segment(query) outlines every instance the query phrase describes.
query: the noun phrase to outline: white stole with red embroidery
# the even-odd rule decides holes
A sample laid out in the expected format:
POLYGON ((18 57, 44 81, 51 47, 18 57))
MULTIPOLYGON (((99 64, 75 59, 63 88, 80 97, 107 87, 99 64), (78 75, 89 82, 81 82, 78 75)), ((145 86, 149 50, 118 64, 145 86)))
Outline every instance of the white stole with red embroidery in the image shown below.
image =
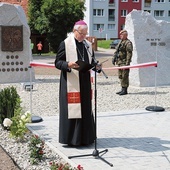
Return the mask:
MULTIPOLYGON (((79 73, 77 70, 73 69, 72 68, 71 72, 67 72, 67 90, 68 108, 68 119, 73 119, 82 118, 81 111, 81 103, 80 92, 79 77, 79 73)), ((66 60, 67 62, 72 61, 72 62, 76 62, 78 59, 76 47, 76 43, 74 38, 74 34, 72 34, 67 38, 66 37, 65 42, 66 60)), ((89 45, 89 49, 92 55, 92 50, 90 42, 86 41, 89 45)), ((88 55, 89 59, 90 63, 91 63, 92 58, 89 53, 88 55)))

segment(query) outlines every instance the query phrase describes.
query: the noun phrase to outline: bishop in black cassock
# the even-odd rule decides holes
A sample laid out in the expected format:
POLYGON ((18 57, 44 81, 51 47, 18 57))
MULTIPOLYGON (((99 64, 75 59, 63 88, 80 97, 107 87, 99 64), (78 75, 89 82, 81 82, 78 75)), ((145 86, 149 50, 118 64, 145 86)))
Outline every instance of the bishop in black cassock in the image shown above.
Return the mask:
MULTIPOLYGON (((87 63, 94 65, 94 54, 92 50, 90 53, 90 48, 92 49, 92 44, 85 39, 87 32, 87 25, 83 20, 76 22, 74 26, 72 35, 72 39, 67 38, 67 40, 60 43, 56 57, 55 63, 55 67, 61 71, 60 79, 59 102, 59 107, 60 111, 59 116, 59 143, 66 144, 70 146, 79 146, 93 144, 96 137, 95 132, 95 126, 94 117, 92 111, 92 104, 91 75, 89 70, 84 72, 78 71, 74 69, 80 67, 76 63, 77 60, 82 60, 87 63), (79 91, 80 97, 80 110, 81 114, 80 118, 69 118, 69 108, 73 106, 70 105, 68 108, 68 83, 67 81, 68 77, 73 71, 77 71, 78 76, 78 80, 80 92, 79 91), (73 50, 68 48, 70 48, 75 48, 76 53, 76 59, 73 55, 75 61, 68 61, 66 49, 73 50)), ((73 110, 75 113, 79 110, 73 110)))

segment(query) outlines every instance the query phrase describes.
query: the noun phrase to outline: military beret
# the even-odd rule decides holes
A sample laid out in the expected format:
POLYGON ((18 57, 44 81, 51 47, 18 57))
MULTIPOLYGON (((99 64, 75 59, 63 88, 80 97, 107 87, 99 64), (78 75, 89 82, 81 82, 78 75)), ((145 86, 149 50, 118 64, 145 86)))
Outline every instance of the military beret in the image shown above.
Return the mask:
POLYGON ((127 30, 122 30, 121 29, 120 34, 125 33, 127 34, 127 30))

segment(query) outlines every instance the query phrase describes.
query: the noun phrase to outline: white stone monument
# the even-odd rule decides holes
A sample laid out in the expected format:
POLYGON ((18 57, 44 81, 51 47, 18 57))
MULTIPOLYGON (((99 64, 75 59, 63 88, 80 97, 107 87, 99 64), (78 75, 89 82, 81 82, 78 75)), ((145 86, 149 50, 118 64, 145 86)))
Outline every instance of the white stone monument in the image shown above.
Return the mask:
POLYGON ((32 54, 30 44, 30 30, 28 25, 26 16, 21 6, 5 3, 0 3, 0 57, 0 83, 11 83, 26 82, 30 82, 30 77, 31 75, 31 80, 34 81, 35 77, 33 69, 29 69, 30 61, 32 61, 32 54))
POLYGON ((165 86, 170 85, 170 31, 169 33, 170 27, 170 22, 163 21, 161 20, 157 20, 151 16, 151 14, 147 12, 134 10, 128 14, 126 18, 125 27, 125 28, 128 32, 128 38, 132 41, 134 49, 133 54, 132 61, 131 65, 157 61, 158 65, 157 67, 152 67, 132 69, 130 71, 130 85, 138 86, 143 87, 151 87, 156 85, 157 86, 165 86))

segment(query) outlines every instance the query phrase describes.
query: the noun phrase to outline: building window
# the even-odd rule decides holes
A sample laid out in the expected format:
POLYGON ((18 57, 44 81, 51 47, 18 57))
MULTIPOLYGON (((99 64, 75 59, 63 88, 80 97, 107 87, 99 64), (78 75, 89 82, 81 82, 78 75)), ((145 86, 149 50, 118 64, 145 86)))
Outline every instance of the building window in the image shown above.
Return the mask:
POLYGON ((165 2, 165 0, 155 0, 155 2, 160 3, 161 2, 165 2))
POLYGON ((102 30, 103 32, 104 28, 104 24, 94 24, 93 26, 93 30, 96 31, 102 30))
POLYGON ((108 24, 108 30, 115 30, 115 24, 108 24))
POLYGON ((132 0, 132 2, 139 2, 139 0, 132 0))
POLYGON ((109 15, 108 18, 109 21, 115 21, 115 9, 109 9, 108 14, 109 15))
POLYGON ((93 16, 104 16, 104 10, 102 9, 93 9, 93 16))
POLYGON ((170 18, 170 11, 168 11, 168 15, 170 18))
POLYGON ((121 15, 122 17, 126 17, 127 13, 128 13, 127 10, 121 10, 121 15))
POLYGON ((121 2, 128 2, 128 0, 121 0, 121 2))
POLYGON ((114 0, 109 0, 109 4, 113 4, 114 2, 114 0))
POLYGON ((155 10, 154 13, 154 17, 160 17, 164 16, 164 11, 162 10, 155 10))

